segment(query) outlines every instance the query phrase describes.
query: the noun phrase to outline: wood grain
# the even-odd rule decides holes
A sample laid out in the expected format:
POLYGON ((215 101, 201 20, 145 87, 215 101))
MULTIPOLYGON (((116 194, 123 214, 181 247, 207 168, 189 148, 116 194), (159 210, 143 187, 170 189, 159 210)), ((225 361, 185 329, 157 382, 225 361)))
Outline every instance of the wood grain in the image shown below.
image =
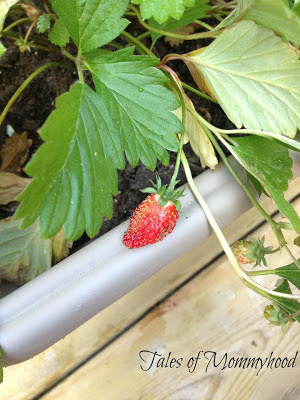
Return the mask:
MULTIPOLYGON (((202 268, 221 252, 221 248, 214 235, 179 259, 169 265, 134 290, 106 309, 66 337, 39 355, 21 364, 6 368, 4 372, 4 381, 0 387, 0 398, 4 400, 27 400, 35 397, 52 385, 92 354, 97 351, 125 328, 132 323, 151 307, 202 268)), ((255 209, 251 209, 223 230, 229 241, 233 242, 254 228, 262 219, 255 209)), ((292 182, 287 197, 292 199, 299 191, 299 179, 292 182)), ((273 203, 268 198, 262 203, 268 212, 273 212, 275 208, 273 203)))
MULTIPOLYGON (((282 369, 262 369, 256 377, 256 369, 223 369, 210 367, 205 373, 206 362, 202 357, 194 373, 189 373, 186 363, 190 357, 195 357, 199 351, 216 351, 218 362, 226 352, 229 357, 256 357, 267 358, 273 350, 275 358, 294 357, 296 350, 300 351, 299 323, 291 324, 284 335, 278 327, 269 325, 263 316, 263 309, 269 302, 252 292, 241 283, 226 258, 224 256, 168 298, 105 349, 98 354, 44 396, 41 400, 75 400, 79 399, 100 400, 199 400, 225 400, 246 400, 263 398, 256 393, 271 375, 275 373, 276 379, 268 382, 262 392, 267 399, 268 394, 277 400, 284 397, 275 396, 282 389, 284 393, 292 384, 299 383, 299 374, 282 369), (146 367, 139 357, 140 350, 156 351, 165 358, 170 351, 175 358, 183 358, 182 366, 178 368, 155 367, 146 372, 142 371, 140 364, 146 367), (282 380, 281 384, 274 394, 274 387, 282 380)), ((280 255, 276 254, 268 257, 270 266, 275 267, 291 263, 288 254, 283 250, 280 255)), ((265 225, 255 232, 254 237, 265 235, 267 245, 276 245, 274 237, 268 226, 265 225)), ((274 287, 276 276, 259 277, 259 282, 270 287, 274 287)), ((300 249, 291 244, 291 249, 296 256, 300 257, 300 249)), ((286 237, 290 242, 295 235, 287 231, 286 237)), ((295 205, 300 211, 300 199, 295 205)), ((300 354, 297 361, 300 367, 300 354)))

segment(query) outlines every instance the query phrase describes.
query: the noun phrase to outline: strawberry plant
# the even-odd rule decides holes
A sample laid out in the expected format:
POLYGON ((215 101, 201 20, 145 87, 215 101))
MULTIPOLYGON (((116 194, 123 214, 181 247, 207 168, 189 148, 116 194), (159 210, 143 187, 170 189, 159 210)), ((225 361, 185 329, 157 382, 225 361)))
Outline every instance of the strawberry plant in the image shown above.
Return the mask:
POLYGON ((64 63, 52 61, 40 67, 30 75, 18 89, 0 115, 0 125, 18 97, 37 75, 52 67, 75 69, 78 79, 68 90, 57 98, 55 108, 39 131, 44 142, 25 167, 26 174, 32 178, 18 198, 19 204, 13 219, 20 222, 19 229, 27 229, 39 220, 39 235, 44 239, 53 238, 63 227, 67 241, 74 241, 85 232, 92 238, 99 231, 103 218, 111 218, 113 210, 113 197, 118 191, 118 170, 124 170, 126 159, 133 169, 141 162, 152 171, 158 160, 168 167, 170 151, 177 154, 173 177, 166 187, 157 177, 157 184, 145 191, 151 194, 137 209, 124 236, 124 244, 131 249, 155 243, 172 232, 180 215, 180 197, 184 193, 176 187, 179 168, 183 167, 188 184, 207 217, 233 267, 245 285, 276 304, 264 312, 272 323, 283 326, 289 321, 300 320, 300 295, 292 292, 289 282, 300 290, 300 264, 291 253, 283 232, 290 229, 300 234, 300 219, 293 207, 283 196, 292 177, 290 151, 300 151, 300 145, 295 137, 300 125, 300 63, 299 59, 300 17, 299 1, 282 0, 274 4, 267 0, 214 1, 211 5, 208 0, 117 0, 50 0, 42 10, 27 2, 6 1, 0 5, 0 56, 6 53, 5 45, 10 42, 24 52, 37 49, 64 54, 64 63), (255 206, 271 226, 278 242, 277 249, 265 247, 262 239, 239 243, 230 247, 194 182, 184 148, 188 141, 203 167, 214 169, 221 158, 255 206), (189 97, 189 92, 218 104, 236 128, 228 130, 213 125, 200 112, 189 97), (196 41, 196 50, 185 54, 169 53, 159 59, 155 54, 155 44, 167 37, 181 42, 196 41), (267 265, 265 255, 283 250, 290 252, 292 264, 276 269, 244 270, 243 262, 267 265), (283 219, 277 222, 262 207, 256 198, 264 193, 275 201, 283 219), (264 274, 276 274, 285 280, 275 289, 264 288, 251 277, 264 274), (177 69, 181 62, 185 64, 195 82, 193 86, 181 81, 177 69), (246 171, 243 179, 239 176, 225 154, 224 149, 236 159, 246 171), (16 25, 26 23, 30 25, 24 37, 14 32, 16 25), (130 29, 130 21, 144 31, 138 37, 130 29), (14 20, 5 27, 4 21, 7 12, 14 20), (182 27, 190 26, 189 34, 182 34, 182 27), (250 187, 257 191, 256 197, 250 187))

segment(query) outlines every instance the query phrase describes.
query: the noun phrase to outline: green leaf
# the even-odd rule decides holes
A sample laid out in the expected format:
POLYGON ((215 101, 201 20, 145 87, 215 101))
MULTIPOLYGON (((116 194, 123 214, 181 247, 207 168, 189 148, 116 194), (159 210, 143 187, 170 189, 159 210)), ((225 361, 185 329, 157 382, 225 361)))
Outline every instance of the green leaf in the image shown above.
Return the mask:
POLYGON ((161 24, 167 21, 170 16, 174 18, 179 20, 182 16, 185 10, 185 7, 193 7, 195 4, 195 0, 132 0, 132 4, 140 4, 140 8, 141 14, 143 19, 148 19, 152 17, 159 23, 161 24))
POLYGON ((300 62, 295 52, 285 43, 271 31, 257 25, 251 21, 241 21, 231 28, 226 30, 211 44, 202 51, 195 51, 182 57, 188 64, 192 63, 204 77, 230 120, 239 128, 243 126, 250 129, 257 129, 286 134, 287 136, 294 137, 300 124, 300 62))
POLYGON ((133 55, 134 48, 126 48, 107 55, 100 54, 96 51, 86 55, 87 65, 92 73, 97 91, 107 104, 111 114, 118 125, 120 134, 120 141, 129 161, 132 166, 136 166, 140 159, 149 169, 154 169, 158 157, 164 164, 168 164, 168 154, 166 150, 177 151, 177 143, 173 135, 183 130, 180 120, 170 112, 180 106, 175 94, 161 85, 167 82, 167 78, 160 70, 152 67, 159 62, 155 57, 133 55))
POLYGON ((295 230, 300 233, 300 218, 290 203, 285 200, 283 193, 288 187, 288 181, 293 175, 291 170, 292 164, 292 160, 289 156, 288 150, 280 144, 261 137, 250 136, 246 137, 241 137, 233 139, 237 146, 231 148, 232 152, 236 155, 243 166, 249 172, 264 185, 276 203, 279 209, 285 216, 289 218, 295 230))
POLYGON ((299 16, 300 14, 300 2, 299 0, 295 0, 293 9, 299 16))
MULTIPOLYGON (((278 297, 268 293, 264 292, 264 297, 266 297, 274 302, 284 309, 284 310, 290 314, 293 314, 300 310, 300 304, 297 300, 289 299, 278 297)), ((274 291, 287 294, 292 294, 291 290, 287 281, 288 280, 284 280, 274 291)), ((300 324, 300 315, 294 318, 297 320, 300 324)))
POLYGON ((42 14, 39 18, 37 22, 37 28, 40 33, 45 33, 50 27, 51 15, 49 14, 42 14))
POLYGON ((5 19, 8 12, 11 7, 19 1, 20 0, 1 0, 0 3, 0 31, 2 30, 5 19))
MULTIPOLYGON (((168 19, 165 23, 160 24, 153 18, 149 19, 148 22, 154 28, 169 32, 186 25, 198 19, 202 19, 207 17, 207 11, 212 7, 206 3, 210 0, 196 0, 194 7, 186 8, 184 13, 182 17, 178 20, 173 18, 168 19)), ((154 42, 162 35, 160 35, 152 31, 151 35, 152 41, 154 42)))
POLYGON ((290 264, 276 269, 275 270, 277 275, 278 275, 288 280, 289 281, 299 289, 300 289, 300 270, 296 265, 294 262, 290 264))
POLYGON ((292 225, 297 233, 300 233, 300 221, 299 216, 291 204, 285 199, 281 190, 277 188, 270 185, 266 186, 270 193, 278 208, 286 217, 290 219, 292 225))
POLYGON ((253 1, 249 9, 242 15, 242 19, 253 20, 258 24, 274 31, 280 35, 284 40, 289 41, 299 48, 300 42, 300 15, 294 10, 290 9, 285 1, 261 0, 253 0, 253 1))
POLYGON ((52 251, 52 240, 48 239, 41 239, 38 223, 36 222, 25 230, 18 229, 20 221, 8 220, 0 220, 0 278, 13 282, 20 285, 26 283, 51 267, 52 251))
POLYGON ((236 9, 231 13, 230 17, 223 22, 222 26, 227 26, 239 20, 251 20, 262 26, 270 29, 279 34, 284 40, 289 41, 299 48, 300 41, 300 16, 295 7, 291 9, 286 1, 280 0, 275 1, 273 0, 239 0, 236 9))
POLYGON ((5 53, 6 49, 0 41, 0 57, 5 53))
POLYGON ((293 175, 291 170, 292 164, 292 160, 289 155, 288 150, 278 143, 269 140, 261 137, 248 136, 246 137, 236 137, 231 139, 238 145, 232 150, 235 152, 250 166, 255 175, 253 176, 258 176, 260 180, 264 181, 269 180, 274 186, 278 186, 282 191, 286 191, 288 187, 288 180, 292 178, 293 175))
POLYGON ((41 129, 40 136, 45 142, 37 151, 26 167, 26 173, 34 178, 19 197, 21 201, 14 218, 24 218, 21 224, 22 229, 32 224, 40 215, 40 228, 42 237, 53 237, 64 224, 67 239, 72 241, 81 236, 85 229, 90 237, 94 236, 99 231, 103 215, 111 219, 113 207, 112 202, 112 194, 117 194, 117 168, 124 168, 124 157, 121 149, 115 122, 111 116, 103 99, 85 84, 77 83, 71 87, 70 91, 60 96, 57 100, 56 109, 51 114, 41 129))
POLYGON ((266 194, 266 193, 263 186, 262 185, 252 174, 247 171, 246 172, 247 181, 251 183, 255 189, 259 197, 264 193, 266 194))
POLYGON ((50 41, 52 43, 61 47, 64 47, 69 41, 69 33, 66 27, 62 21, 60 20, 62 19, 57 19, 54 24, 52 29, 48 36, 50 41))
POLYGON ((72 39, 82 52, 91 51, 106 44, 115 38, 125 29, 129 22, 125 19, 121 18, 126 10, 128 4, 128 0, 70 0, 66 1, 56 0, 50 0, 54 10, 67 28, 72 39))

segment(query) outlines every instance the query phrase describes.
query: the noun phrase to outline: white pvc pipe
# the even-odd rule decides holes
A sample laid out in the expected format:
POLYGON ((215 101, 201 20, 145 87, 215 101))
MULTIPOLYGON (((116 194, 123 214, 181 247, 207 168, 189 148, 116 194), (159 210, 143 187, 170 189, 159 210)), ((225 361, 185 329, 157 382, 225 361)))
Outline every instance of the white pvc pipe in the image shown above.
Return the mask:
MULTIPOLYGON (((0 303, 0 343, 3 353, 3 365, 7 366, 24 361, 43 351, 140 284, 168 264, 192 248, 211 235, 212 231, 201 209, 188 188, 182 200, 182 212, 173 233, 157 244, 133 250, 127 249, 122 243, 122 236, 128 225, 127 221, 87 245, 46 272, 2 299, 0 303)), ((243 191, 231 175, 225 166, 221 164, 214 172, 208 170, 195 179, 196 184, 220 226, 225 226, 249 209, 252 205, 243 191)), ((299 155, 294 161, 294 175, 298 176, 300 171, 299 155)), ((241 167, 231 160, 239 173, 243 174, 241 167)))

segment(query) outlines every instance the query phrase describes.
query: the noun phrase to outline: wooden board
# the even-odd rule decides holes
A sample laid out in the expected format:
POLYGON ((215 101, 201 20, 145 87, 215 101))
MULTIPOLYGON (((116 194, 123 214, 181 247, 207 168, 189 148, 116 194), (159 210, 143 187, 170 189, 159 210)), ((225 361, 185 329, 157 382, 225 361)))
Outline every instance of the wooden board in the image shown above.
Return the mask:
MULTIPOLYGON (((26 362, 5 369, 4 383, 0 387, 0 396, 2 400, 19 399, 27 400, 35 397, 60 379, 92 354, 97 351, 161 299, 198 271, 220 253, 221 249, 216 239, 212 237, 191 251, 165 268, 147 281, 99 314, 79 328, 41 354, 26 362)), ((234 241, 256 226, 262 220, 256 210, 252 209, 238 219, 224 230, 230 242, 234 241)), ((293 198, 299 190, 299 180, 292 184, 287 197, 293 198)), ((264 206, 271 213, 275 208, 270 200, 265 200, 264 206)))
MULTIPOLYGON (((256 376, 257 369, 228 369, 214 368, 211 363, 206 373, 207 361, 202 358, 194 372, 190 373, 185 365, 190 357, 196 357, 199 351, 216 351, 218 363, 227 352, 228 357, 255 357, 268 358, 273 350, 275 358, 293 358, 300 346, 299 323, 291 324, 284 335, 278 327, 269 326, 263 315, 264 308, 269 302, 246 288, 237 277, 226 257, 222 257, 163 302, 110 345, 77 370, 48 393, 43 396, 41 400, 75 400, 79 399, 100 400, 164 400, 191 400, 256 399, 269 397, 280 399, 278 395, 280 390, 284 392, 295 384, 299 383, 300 368, 297 373, 278 368, 275 373, 276 379, 268 380, 275 370, 264 368, 256 376), (151 361, 143 363, 139 356, 140 350, 156 351, 167 359, 169 351, 176 359, 183 358, 181 368, 155 367, 146 372, 141 369, 140 364, 147 368, 151 361), (259 397, 256 391, 261 391, 265 397, 259 397)), ((276 254, 269 257, 269 265, 275 267, 291 263, 287 252, 282 251, 280 255, 276 254)), ((277 245, 269 226, 265 225, 255 232, 255 237, 266 236, 266 245, 277 245)), ((274 276, 262 277, 258 280, 263 284, 273 288, 277 278, 274 276)), ((290 249, 300 258, 300 249, 292 244, 290 249)), ((296 235, 287 231, 286 238, 290 240, 296 235)), ((300 211, 300 200, 297 200, 297 210, 300 211)), ((300 367, 300 354, 297 361, 300 367)))

